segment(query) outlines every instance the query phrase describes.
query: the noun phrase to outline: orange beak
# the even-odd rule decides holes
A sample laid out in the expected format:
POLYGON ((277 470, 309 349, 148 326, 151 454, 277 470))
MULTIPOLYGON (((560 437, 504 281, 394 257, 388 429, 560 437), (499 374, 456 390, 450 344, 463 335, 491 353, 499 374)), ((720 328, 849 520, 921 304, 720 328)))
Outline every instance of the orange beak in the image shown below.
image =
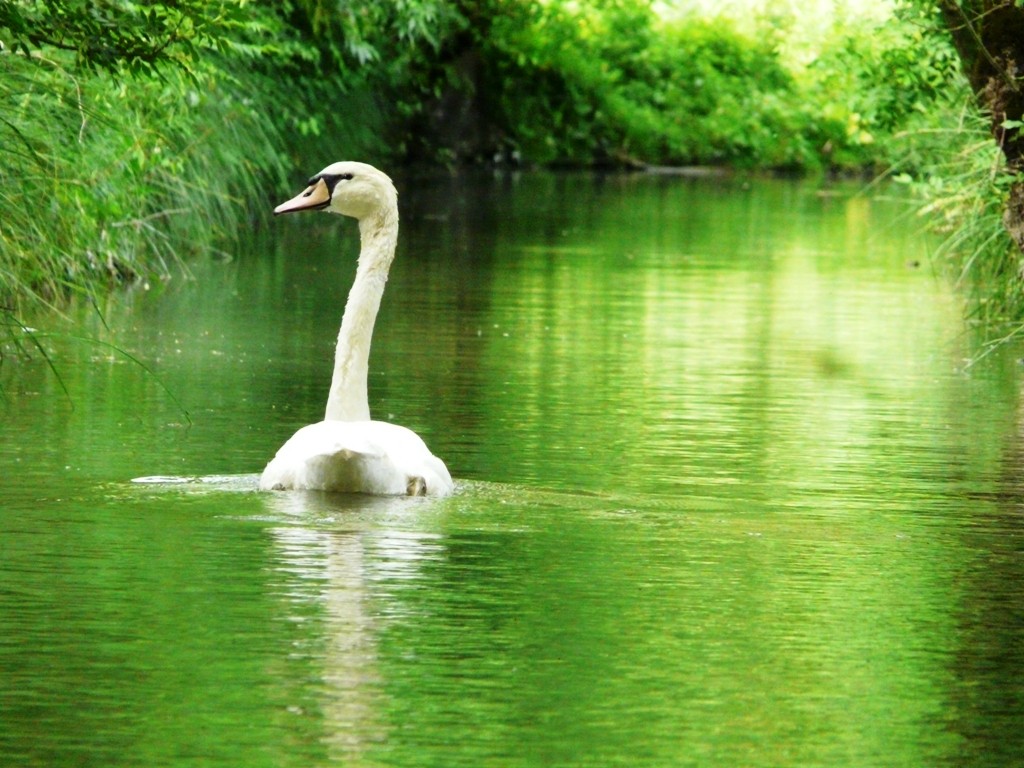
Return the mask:
POLYGON ((303 192, 291 199, 277 206, 274 210, 275 215, 311 209, 320 209, 325 208, 330 204, 331 194, 324 180, 319 178, 315 183, 306 188, 303 192))

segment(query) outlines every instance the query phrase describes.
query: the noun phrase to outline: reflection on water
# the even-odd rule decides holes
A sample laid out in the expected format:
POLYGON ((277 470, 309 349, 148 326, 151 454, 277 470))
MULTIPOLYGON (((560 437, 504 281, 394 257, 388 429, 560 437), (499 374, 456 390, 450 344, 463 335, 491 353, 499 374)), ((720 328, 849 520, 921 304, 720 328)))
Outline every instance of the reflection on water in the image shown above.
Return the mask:
POLYGON ((374 626, 365 604, 367 598, 364 580, 364 554, 361 540, 353 534, 291 527, 271 530, 281 552, 281 572, 287 576, 290 585, 288 596, 297 602, 312 602, 322 614, 324 646, 316 656, 322 667, 320 685, 322 692, 321 708, 326 722, 334 726, 323 736, 329 755, 344 765, 356 764, 363 757, 368 744, 382 740, 379 706, 374 693, 379 684, 374 626))
POLYGON ((254 492, 255 476, 283 439, 322 412, 344 289, 354 269, 355 232, 335 218, 278 223, 233 264, 197 265, 195 282, 127 299, 80 321, 142 361, 160 376, 73 340, 52 341, 69 397, 43 362, 0 367, 6 403, 0 466, 6 479, 0 534, 0 765, 603 766, 1014 765, 1024 751, 1024 583, 1020 541, 1022 456, 1017 365, 1009 351, 963 373, 967 345, 955 296, 925 268, 927 245, 895 203, 787 184, 540 175, 494 181, 442 179, 402 184, 403 236, 375 337, 370 387, 374 413, 416 429, 459 478, 457 494, 440 500, 254 492))

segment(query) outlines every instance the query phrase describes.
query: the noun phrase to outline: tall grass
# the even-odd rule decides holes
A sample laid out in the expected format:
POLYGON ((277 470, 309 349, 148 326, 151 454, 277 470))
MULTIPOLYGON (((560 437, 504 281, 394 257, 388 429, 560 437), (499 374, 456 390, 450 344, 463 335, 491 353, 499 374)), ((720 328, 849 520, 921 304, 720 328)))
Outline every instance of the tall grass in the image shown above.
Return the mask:
POLYGON ((216 251, 232 238, 250 202, 264 197, 267 180, 277 184, 283 174, 283 143, 272 121, 254 104, 243 98, 245 80, 211 67, 190 76, 170 70, 160 79, 120 81, 107 75, 75 73, 62 59, 0 54, 0 301, 10 312, 37 305, 57 306, 71 294, 92 295, 114 284, 137 279, 166 279, 183 268, 185 256, 216 251))
POLYGON ((1003 155, 991 135, 989 118, 981 113, 966 90, 958 106, 953 104, 945 113, 931 115, 926 124, 900 135, 905 150, 894 166, 894 179, 912 187, 921 202, 919 212, 942 237, 934 257, 946 269, 964 296, 966 317, 980 337, 978 356, 983 356, 1002 343, 1024 336, 1024 278, 1021 253, 1002 224, 1006 200, 1013 177, 1008 173, 1003 155))

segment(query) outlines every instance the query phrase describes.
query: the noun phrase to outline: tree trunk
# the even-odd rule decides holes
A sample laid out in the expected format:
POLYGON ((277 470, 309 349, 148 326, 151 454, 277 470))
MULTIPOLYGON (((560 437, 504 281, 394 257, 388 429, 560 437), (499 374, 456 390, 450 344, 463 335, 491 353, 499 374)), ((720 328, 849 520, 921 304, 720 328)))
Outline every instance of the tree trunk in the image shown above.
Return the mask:
POLYGON ((1024 136, 1020 124, 1024 116, 1024 7, 1018 6, 1014 0, 940 0, 940 10, 962 62, 969 82, 981 106, 991 116, 991 131, 1007 161, 1007 172, 1013 177, 1003 219, 1008 231, 1020 250, 1024 253, 1024 136))

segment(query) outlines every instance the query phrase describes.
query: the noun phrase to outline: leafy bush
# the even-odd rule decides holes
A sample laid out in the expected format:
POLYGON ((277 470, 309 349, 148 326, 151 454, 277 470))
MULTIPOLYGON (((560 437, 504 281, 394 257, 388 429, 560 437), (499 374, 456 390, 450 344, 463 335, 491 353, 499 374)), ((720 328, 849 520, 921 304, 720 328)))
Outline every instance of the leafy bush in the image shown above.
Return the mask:
MULTIPOLYGON (((537 164, 612 162, 679 163, 726 163, 753 166, 816 166, 816 148, 805 137, 813 122, 801 107, 802 98, 773 49, 742 36, 725 20, 662 22, 645 0, 588 5, 514 2, 481 3, 489 12, 466 16, 459 34, 441 43, 439 60, 448 66, 429 65, 415 77, 434 86, 420 91, 461 91, 458 108, 475 116, 477 144, 464 153, 472 158, 514 155, 537 164)), ((426 101, 425 110, 437 116, 427 137, 444 134, 444 97, 426 101)), ((413 152, 429 156, 429 148, 421 144, 413 152)))
POLYGON ((689 20, 665 29, 651 57, 654 66, 647 81, 662 106, 663 115, 677 124, 673 143, 666 147, 665 161, 682 163, 693 162, 766 167, 816 167, 819 153, 808 130, 814 125, 801 107, 801 96, 791 75, 783 68, 774 49, 743 37, 723 21, 709 22, 689 20))
POLYGON ((951 105, 962 103, 966 89, 951 43, 915 11, 904 9, 904 13, 882 24, 836 32, 825 42, 821 53, 808 69, 801 86, 817 113, 840 131, 830 137, 834 163, 840 166, 886 166, 897 163, 905 166, 915 161, 913 142, 919 129, 935 126, 951 105))

